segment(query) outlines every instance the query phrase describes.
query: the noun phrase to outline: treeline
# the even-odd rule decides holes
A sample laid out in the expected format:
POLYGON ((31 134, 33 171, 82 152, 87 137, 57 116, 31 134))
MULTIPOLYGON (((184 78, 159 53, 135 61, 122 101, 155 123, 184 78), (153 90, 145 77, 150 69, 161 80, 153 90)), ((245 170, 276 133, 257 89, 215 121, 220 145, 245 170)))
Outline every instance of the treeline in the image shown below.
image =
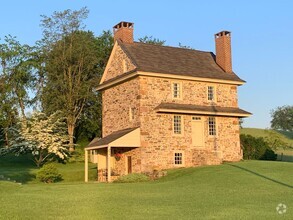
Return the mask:
POLYGON ((87 17, 89 12, 87 8, 83 8, 77 11, 66 10, 62 12, 54 12, 51 17, 43 15, 40 24, 43 31, 42 39, 38 40, 33 46, 22 44, 16 38, 9 35, 4 38, 0 45, 0 138, 3 145, 7 146, 11 143, 9 129, 17 124, 20 120, 24 123, 31 117, 26 109, 31 109, 44 113, 48 116, 58 111, 61 111, 66 120, 67 130, 69 137, 69 146, 72 151, 74 144, 80 137, 84 137, 90 140, 96 136, 100 136, 101 130, 101 98, 99 93, 95 92, 93 88, 98 84, 113 46, 113 38, 110 31, 103 31, 100 36, 96 37, 92 32, 85 29, 84 21, 87 17))
MULTIPOLYGON (((78 139, 92 140, 96 136, 101 137, 102 120, 101 115, 101 94, 93 89, 98 85, 106 65, 114 44, 112 33, 104 30, 99 36, 95 36, 93 32, 86 29, 84 22, 90 12, 86 7, 75 11, 67 10, 60 12, 55 12, 50 16, 42 15, 40 23, 42 30, 42 38, 33 45, 22 44, 13 36, 5 36, 0 45, 0 155, 11 153, 17 155, 31 153, 37 166, 41 166, 51 159, 57 159, 63 161, 67 159, 70 151, 74 151, 78 139), (67 137, 63 136, 66 130, 67 137)), ((141 42, 153 44, 164 45, 165 41, 146 36, 137 40, 141 42)))

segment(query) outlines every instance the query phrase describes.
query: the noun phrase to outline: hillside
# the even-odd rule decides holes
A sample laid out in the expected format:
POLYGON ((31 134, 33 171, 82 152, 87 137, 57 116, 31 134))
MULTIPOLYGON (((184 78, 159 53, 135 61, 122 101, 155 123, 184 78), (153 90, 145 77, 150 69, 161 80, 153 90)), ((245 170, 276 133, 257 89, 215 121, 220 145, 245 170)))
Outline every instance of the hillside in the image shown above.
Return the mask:
MULTIPOLYGON (((248 134, 257 137, 267 137, 268 135, 268 134, 266 129, 250 128, 242 128, 240 132, 242 133, 240 134, 248 134)), ((288 144, 288 146, 289 146, 293 147, 293 132, 274 131, 273 131, 272 131, 280 136, 281 140, 288 144)))

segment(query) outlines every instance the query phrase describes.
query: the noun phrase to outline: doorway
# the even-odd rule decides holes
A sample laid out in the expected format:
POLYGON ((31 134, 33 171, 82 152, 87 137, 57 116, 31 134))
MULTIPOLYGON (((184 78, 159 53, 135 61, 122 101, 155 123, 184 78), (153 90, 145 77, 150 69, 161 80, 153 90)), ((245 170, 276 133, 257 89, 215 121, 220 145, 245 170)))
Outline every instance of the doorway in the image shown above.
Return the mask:
POLYGON ((204 146, 204 133, 203 122, 201 117, 197 117, 193 116, 192 119, 192 145, 195 146, 201 147, 204 146))
POLYGON ((127 156, 127 174, 131 174, 132 172, 132 157, 131 156, 127 156))

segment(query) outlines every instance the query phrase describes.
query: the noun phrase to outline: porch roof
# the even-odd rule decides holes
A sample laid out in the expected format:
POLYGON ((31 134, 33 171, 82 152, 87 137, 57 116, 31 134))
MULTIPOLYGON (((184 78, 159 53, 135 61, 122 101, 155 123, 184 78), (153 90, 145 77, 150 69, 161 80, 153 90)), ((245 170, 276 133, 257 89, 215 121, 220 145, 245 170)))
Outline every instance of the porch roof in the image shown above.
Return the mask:
POLYGON ((103 148, 108 147, 140 147, 140 130, 139 126, 134 128, 129 128, 117 131, 110 134, 102 138, 94 138, 85 149, 86 150, 91 150, 103 148))
POLYGON ((167 103, 161 103, 160 105, 156 107, 156 111, 159 113, 175 113, 179 114, 180 113, 185 114, 189 114, 210 115, 227 116, 234 117, 238 117, 242 118, 243 117, 247 117, 251 115, 251 113, 246 111, 239 108, 231 107, 210 106, 204 106, 188 104, 167 103))

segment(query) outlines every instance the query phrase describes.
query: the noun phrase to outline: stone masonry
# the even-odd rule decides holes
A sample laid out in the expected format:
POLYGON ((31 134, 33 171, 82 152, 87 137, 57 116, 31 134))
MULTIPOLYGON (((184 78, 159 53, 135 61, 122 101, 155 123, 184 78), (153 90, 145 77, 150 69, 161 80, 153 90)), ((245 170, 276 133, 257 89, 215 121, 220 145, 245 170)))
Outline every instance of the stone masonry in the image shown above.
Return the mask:
MULTIPOLYGON (((166 103, 205 106, 213 106, 238 108, 237 82, 221 80, 209 80, 210 82, 196 78, 192 79, 188 78, 162 77, 162 75, 152 75, 142 74, 128 79, 102 90, 102 121, 103 125, 102 132, 103 137, 127 128, 140 128, 140 137, 141 145, 137 148, 132 148, 125 146, 113 147, 111 151, 112 157, 118 153, 123 157, 114 160, 114 171, 120 175, 127 175, 127 157, 131 155, 132 165, 132 172, 137 173, 181 167, 188 167, 204 165, 220 164, 224 161, 238 161, 242 159, 242 151, 240 146, 239 129, 239 118, 234 115, 221 115, 182 113, 158 112, 157 107, 162 103, 166 103), (195 117, 200 122, 203 129, 203 139, 202 146, 195 146, 193 128, 195 117), (182 134, 173 134, 174 115, 180 115, 182 120, 182 134), (210 116, 215 117, 216 125, 216 135, 209 135, 209 126, 208 121, 210 116), (180 83, 181 98, 173 99, 172 83, 180 83), (175 153, 182 153, 183 164, 175 165, 174 158, 175 153), (215 100, 208 101, 208 89, 211 85, 214 89, 215 100)), ((124 51, 122 43, 116 43, 103 77, 102 83, 109 81, 128 72, 132 73, 137 69, 136 62, 124 51)), ((232 74, 230 39, 230 32, 225 31, 215 35, 218 65, 228 74, 232 74)), ((133 43, 133 23, 127 23, 114 26, 117 39, 129 43, 133 43), (132 27, 128 30, 123 28, 132 27)), ((99 149, 100 153, 106 149, 99 149)))
MULTIPOLYGON (((116 161, 116 168, 120 174, 125 174, 125 158, 132 155, 133 167, 133 172, 146 172, 155 168, 164 169, 174 168, 174 152, 179 151, 184 153, 184 166, 187 167, 201 165, 218 164, 224 161, 239 161, 242 157, 239 141, 239 120, 235 117, 216 117, 217 125, 217 137, 209 137, 208 132, 208 116, 201 116, 204 124, 205 147, 192 147, 191 117, 195 115, 182 115, 184 123, 182 136, 177 136, 173 134, 172 125, 173 114, 167 114, 157 113, 155 109, 161 102, 170 102, 184 104, 210 105, 211 104, 207 99, 207 86, 214 85, 216 92, 216 105, 224 107, 238 107, 237 92, 237 87, 234 85, 184 80, 176 80, 164 78, 140 76, 103 91, 103 136, 105 137, 113 132, 127 128, 136 127, 140 126, 141 130, 141 147, 136 149, 118 149, 124 156, 118 161, 116 161), (171 84, 175 81, 181 83, 182 87, 182 99, 173 100, 171 84), (130 120, 130 108, 133 108, 134 118, 130 120)), ((114 72, 122 74, 123 71, 116 71, 121 69, 122 64, 121 60, 126 60, 126 64, 130 69, 133 68, 131 61, 127 59, 121 48, 118 48, 114 56, 116 60, 108 70, 107 76, 115 76, 114 72)))

